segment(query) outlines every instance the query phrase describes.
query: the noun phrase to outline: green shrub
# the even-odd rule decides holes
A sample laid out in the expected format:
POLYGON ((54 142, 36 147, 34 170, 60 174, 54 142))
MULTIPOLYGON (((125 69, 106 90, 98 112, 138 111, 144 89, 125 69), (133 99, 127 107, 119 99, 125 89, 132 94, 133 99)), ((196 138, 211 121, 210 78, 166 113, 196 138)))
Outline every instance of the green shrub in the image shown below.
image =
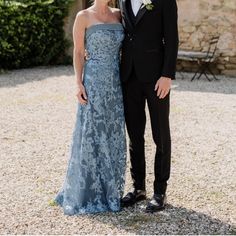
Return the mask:
POLYGON ((63 28, 64 23, 63 21, 68 12, 69 5, 73 0, 29 0, 7 1, 0 0, 0 69, 9 69, 35 66, 42 65, 59 64, 68 62, 69 58, 66 57, 65 50, 69 45, 68 41, 66 41, 63 28))

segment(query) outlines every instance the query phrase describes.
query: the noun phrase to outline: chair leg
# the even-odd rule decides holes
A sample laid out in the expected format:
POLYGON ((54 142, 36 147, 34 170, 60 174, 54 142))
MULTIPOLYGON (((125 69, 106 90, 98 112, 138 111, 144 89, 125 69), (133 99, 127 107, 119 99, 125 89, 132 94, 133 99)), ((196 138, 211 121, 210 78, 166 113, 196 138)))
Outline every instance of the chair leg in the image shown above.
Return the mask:
POLYGON ((212 81, 212 79, 208 76, 206 72, 204 72, 205 77, 209 80, 207 81, 212 81))
POLYGON ((199 80, 202 76, 204 74, 204 70, 202 70, 199 74, 199 76, 195 79, 199 80))
POLYGON ((199 76, 198 75, 197 80, 199 80, 201 78, 205 71, 205 65, 201 64, 200 67, 201 65, 201 71, 200 69, 199 76))
POLYGON ((205 70, 205 64, 203 63, 199 60, 198 61, 198 66, 199 66, 197 70, 197 71, 193 77, 191 81, 192 81, 196 78, 198 81, 200 79, 203 74, 205 70), (199 74, 198 76, 196 75, 199 74))
POLYGON ((207 72, 208 67, 208 63, 202 63, 201 66, 202 70, 201 68, 201 72, 200 75, 196 78, 199 80, 202 75, 206 75, 204 76, 209 80, 207 81, 211 81, 211 80, 207 74, 206 72, 207 72))
POLYGON ((193 81, 199 72, 201 70, 197 70, 194 75, 191 79, 191 81, 193 81))
POLYGON ((210 66, 208 64, 207 67, 208 70, 215 80, 219 80, 215 75, 210 68, 210 66))

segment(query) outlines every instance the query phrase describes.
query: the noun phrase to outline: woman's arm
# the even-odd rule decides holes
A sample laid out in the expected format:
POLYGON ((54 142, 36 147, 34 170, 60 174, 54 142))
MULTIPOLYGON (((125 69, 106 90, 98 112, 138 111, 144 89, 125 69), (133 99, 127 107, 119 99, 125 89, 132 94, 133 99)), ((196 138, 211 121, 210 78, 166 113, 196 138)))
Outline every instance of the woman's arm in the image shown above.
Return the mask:
POLYGON ((84 65, 85 49, 84 41, 86 25, 87 25, 87 19, 86 14, 83 10, 77 14, 74 24, 73 29, 73 40, 74 44, 73 57, 73 63, 75 74, 77 86, 77 95, 79 102, 83 105, 87 104, 87 97, 85 89, 83 85, 83 80, 82 78, 84 65))

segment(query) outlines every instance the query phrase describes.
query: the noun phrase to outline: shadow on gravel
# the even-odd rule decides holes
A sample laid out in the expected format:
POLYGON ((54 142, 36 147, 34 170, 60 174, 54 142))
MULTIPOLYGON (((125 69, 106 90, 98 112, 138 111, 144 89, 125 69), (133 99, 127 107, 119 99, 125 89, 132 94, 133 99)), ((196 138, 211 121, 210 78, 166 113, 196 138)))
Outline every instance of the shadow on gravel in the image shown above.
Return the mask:
POLYGON ((36 81, 40 81, 51 77, 72 76, 74 75, 74 71, 72 66, 60 66, 56 67, 54 66, 52 67, 37 67, 28 69, 24 69, 8 71, 2 74, 0 74, 0 88, 7 87, 14 87, 18 85, 19 85, 36 81))
POLYGON ((139 205, 132 208, 132 207, 125 209, 118 213, 110 213, 91 215, 87 218, 91 218, 109 226, 124 230, 129 234, 209 234, 213 235, 218 234, 225 234, 234 235, 236 232, 236 227, 221 221, 210 216, 193 210, 182 207, 176 207, 172 205, 167 205, 166 210, 156 213, 152 214, 148 214, 144 212, 145 205, 139 205))
POLYGON ((179 73, 177 73, 176 79, 173 83, 172 90, 183 91, 201 92, 212 93, 232 94, 236 94, 236 78, 229 77, 223 76, 216 76, 220 79, 218 80, 209 81, 204 77, 203 77, 199 80, 190 81, 193 75, 192 73, 184 73, 184 78, 181 77, 179 73))

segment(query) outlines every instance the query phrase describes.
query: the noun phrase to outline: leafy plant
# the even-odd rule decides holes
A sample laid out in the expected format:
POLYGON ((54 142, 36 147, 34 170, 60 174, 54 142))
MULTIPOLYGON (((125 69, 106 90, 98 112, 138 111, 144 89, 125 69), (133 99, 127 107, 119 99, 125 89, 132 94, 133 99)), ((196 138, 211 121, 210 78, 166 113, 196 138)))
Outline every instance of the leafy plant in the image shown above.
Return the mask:
POLYGON ((63 27, 64 23, 64 18, 67 17, 69 5, 73 0, 22 0, 14 1, 0 0, 0 69, 9 69, 35 66, 42 65, 59 64, 71 62, 65 53, 65 52, 70 43, 65 38, 63 27))

